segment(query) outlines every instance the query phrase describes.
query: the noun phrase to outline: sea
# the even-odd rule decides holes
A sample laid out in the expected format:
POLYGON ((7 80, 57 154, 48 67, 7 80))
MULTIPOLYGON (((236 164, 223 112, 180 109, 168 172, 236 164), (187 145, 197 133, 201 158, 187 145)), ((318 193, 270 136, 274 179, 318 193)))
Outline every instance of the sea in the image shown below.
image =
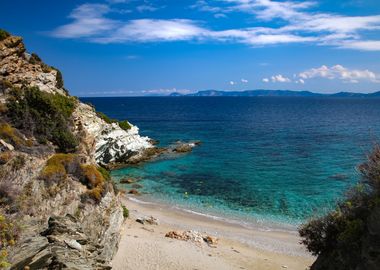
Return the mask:
MULTIPOLYGON (((140 128, 140 134, 159 141, 159 146, 166 147, 178 141, 202 141, 201 145, 195 148, 189 153, 156 160, 113 171, 112 175, 117 182, 124 177, 132 177, 140 180, 142 196, 136 198, 141 201, 160 203, 202 215, 232 220, 246 224, 281 226, 295 228, 310 219, 320 216, 333 209, 350 188, 354 187, 361 178, 357 166, 366 160, 366 156, 374 145, 379 141, 380 131, 380 99, 372 98, 294 97, 108 97, 106 98, 81 98, 82 101, 91 103, 100 111, 115 119, 122 120, 126 119, 140 128)), ((121 188, 129 189, 131 186, 119 184, 121 188)))

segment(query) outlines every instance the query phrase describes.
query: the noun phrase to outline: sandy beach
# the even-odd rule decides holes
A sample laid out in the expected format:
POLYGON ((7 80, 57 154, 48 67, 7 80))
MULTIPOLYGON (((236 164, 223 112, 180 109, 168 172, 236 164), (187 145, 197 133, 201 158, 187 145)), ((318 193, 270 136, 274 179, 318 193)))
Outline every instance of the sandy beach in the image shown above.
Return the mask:
POLYGON ((130 217, 125 221, 118 251, 112 262, 113 269, 120 270, 124 269, 145 270, 155 269, 170 270, 193 270, 216 269, 220 270, 229 269, 251 269, 266 270, 281 269, 304 270, 310 266, 314 260, 299 243, 299 239, 296 231, 289 231, 254 229, 199 215, 177 210, 172 207, 140 201, 139 197, 126 197, 122 199, 124 204, 129 210, 130 217), (215 246, 211 246, 204 242, 185 241, 164 237, 170 231, 187 231, 190 230, 195 231, 218 238, 218 242, 215 246), (135 219, 151 216, 159 220, 159 225, 144 224, 138 223, 135 219))

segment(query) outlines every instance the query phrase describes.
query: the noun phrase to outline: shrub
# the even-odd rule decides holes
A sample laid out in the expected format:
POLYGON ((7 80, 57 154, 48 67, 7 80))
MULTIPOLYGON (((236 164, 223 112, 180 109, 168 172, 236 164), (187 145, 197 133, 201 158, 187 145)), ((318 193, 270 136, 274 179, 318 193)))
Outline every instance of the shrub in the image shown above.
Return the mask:
POLYGON ((111 181, 111 176, 109 171, 103 167, 102 168, 101 166, 97 168, 98 170, 102 175, 104 179, 104 180, 109 181, 111 181))
POLYGON ((89 188, 94 188, 103 185, 104 181, 104 177, 102 175, 94 165, 81 165, 81 172, 83 176, 81 181, 84 184, 89 188))
POLYGON ((129 211, 123 204, 122 206, 123 212, 123 216, 125 219, 129 217, 129 211))
POLYGON ((54 155, 47 161, 45 166, 40 174, 40 178, 44 180, 47 183, 58 183, 66 178, 69 174, 77 178, 80 182, 86 186, 89 190, 82 196, 84 200, 88 197, 92 199, 96 202, 100 202, 101 199, 105 191, 105 182, 106 178, 102 175, 102 169, 97 168, 95 165, 81 164, 83 162, 78 155, 74 154, 66 154, 60 153, 54 155))
POLYGON ((52 182, 57 182, 62 180, 66 178, 67 174, 76 174, 80 166, 79 163, 79 157, 74 154, 55 154, 48 160, 45 166, 41 172, 40 177, 44 180, 52 182))
POLYGON ((105 191, 105 179, 99 168, 93 165, 89 165, 85 164, 87 165, 81 165, 81 182, 87 186, 87 187, 91 190, 87 191, 87 195, 96 202, 99 203, 105 191))
POLYGON ((16 128, 24 131, 24 133, 32 135, 41 143, 49 141, 55 144, 60 152, 71 152, 75 151, 77 144, 77 140, 72 133, 69 126, 72 124, 71 115, 76 105, 76 99, 58 94, 53 94, 42 92, 36 87, 21 90, 13 89, 11 96, 7 101, 8 112, 7 114, 16 128))
POLYGON ((35 53, 32 53, 29 59, 29 63, 34 64, 41 64, 42 62, 41 58, 35 53))
POLYGON ((92 199, 97 203, 99 203, 100 202, 103 195, 103 191, 104 191, 102 187, 99 186, 99 187, 94 188, 88 191, 87 192, 87 193, 91 199, 92 199))
MULTIPOLYGON (((344 200, 340 202, 335 210, 323 217, 312 220, 306 224, 302 225, 299 232, 302 239, 302 243, 306 245, 307 249, 315 255, 320 255, 324 254, 335 258, 339 253, 339 262, 341 269, 356 269, 355 266, 366 260, 362 255, 363 249, 370 250, 372 242, 368 242, 368 236, 369 232, 368 223, 371 217, 379 210, 380 204, 380 149, 377 145, 366 162, 358 167, 363 177, 358 186, 348 192, 344 200)), ((329 260, 322 260, 326 262, 329 260)))
POLYGON ((7 123, 0 123, 0 138, 4 140, 6 142, 13 145, 13 146, 17 147, 21 146, 26 145, 26 141, 25 141, 20 133, 14 128, 7 123))
POLYGON ((0 268, 5 268, 10 266, 10 265, 7 261, 8 254, 6 250, 9 247, 15 245, 16 242, 20 235, 20 227, 17 225, 11 220, 3 215, 0 215, 0 268))
POLYGON ((0 165, 3 165, 7 163, 11 160, 12 156, 11 152, 9 151, 4 151, 6 152, 1 152, 0 155, 0 165))
POLYGON ((130 129, 131 127, 130 123, 126 120, 122 121, 121 122, 120 120, 119 125, 123 130, 127 130, 126 131, 130 129))
POLYGON ((106 123, 110 124, 116 122, 116 120, 112 119, 111 120, 108 116, 101 112, 96 112, 97 116, 104 120, 106 123))
POLYGON ((56 75, 56 87, 60 89, 64 87, 64 83, 62 74, 60 70, 54 67, 50 67, 53 69, 57 72, 56 75))
MULTIPOLYGON (((105 121, 106 123, 110 124, 114 123, 118 123, 121 129, 128 131, 131 127, 130 123, 126 120, 122 121, 118 121, 114 119, 109 118, 108 116, 101 112, 99 112, 97 111, 96 113, 98 117, 99 117, 105 121)), ((92 104, 89 106, 93 106, 92 104)))
POLYGON ((0 41, 4 40, 5 39, 11 35, 6 31, 2 29, 0 29, 0 41))

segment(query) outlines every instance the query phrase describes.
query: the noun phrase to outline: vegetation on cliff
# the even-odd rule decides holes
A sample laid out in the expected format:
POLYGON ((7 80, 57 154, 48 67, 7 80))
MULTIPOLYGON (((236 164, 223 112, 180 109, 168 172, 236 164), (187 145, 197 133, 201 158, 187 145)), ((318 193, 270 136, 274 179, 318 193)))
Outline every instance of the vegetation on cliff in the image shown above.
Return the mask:
POLYGON ((4 40, 5 39, 11 35, 6 31, 2 29, 0 29, 0 41, 4 40))
POLYGON ((109 262, 116 249, 123 217, 123 213, 109 172, 94 162, 95 146, 92 133, 88 134, 82 128, 87 122, 86 114, 77 109, 81 105, 76 98, 69 96, 64 86, 61 72, 55 68, 44 63, 38 55, 25 53, 25 48, 21 37, 13 36, 0 29, 0 65, 2 69, 0 76, 0 269, 11 266, 11 269, 54 269, 58 268, 109 269, 109 262), (73 231, 81 232, 81 241, 72 235, 73 231), (57 231, 45 233, 57 227, 57 231), (73 243, 79 249, 71 249, 73 243), (82 136, 89 136, 83 140, 82 136))
POLYGON ((7 116, 11 124, 28 136, 33 136, 37 139, 39 143, 45 143, 50 141, 57 146, 59 152, 74 152, 78 143, 77 140, 70 130, 72 125, 71 115, 75 107, 76 99, 58 94, 52 94, 40 91, 37 87, 31 87, 22 89, 14 88, 11 92, 6 104, 7 110, 7 116))
POLYGON ((113 119, 109 118, 108 116, 101 112, 96 112, 98 117, 99 117, 105 121, 106 123, 110 124, 114 123, 118 123, 121 129, 128 131, 131 127, 130 123, 126 120, 122 121, 120 121, 113 119))
POLYGON ((380 264, 380 147, 376 146, 372 153, 368 156, 368 160, 358 168, 362 176, 360 183, 348 193, 345 200, 338 204, 337 208, 332 212, 321 218, 312 220, 300 228, 300 234, 303 239, 302 243, 306 245, 309 251, 318 256, 317 260, 310 269, 324 270, 376 269, 380 264))

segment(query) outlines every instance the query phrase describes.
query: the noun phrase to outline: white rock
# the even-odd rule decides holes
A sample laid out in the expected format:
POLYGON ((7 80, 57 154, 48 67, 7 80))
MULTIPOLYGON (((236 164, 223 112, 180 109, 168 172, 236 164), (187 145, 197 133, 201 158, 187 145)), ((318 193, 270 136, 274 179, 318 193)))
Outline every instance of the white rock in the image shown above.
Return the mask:
POLYGON ((70 239, 68 240, 64 240, 65 243, 71 248, 78 250, 78 251, 82 251, 82 247, 81 244, 79 244, 76 240, 70 239))
POLYGON ((80 103, 73 114, 78 130, 80 124, 85 131, 89 141, 91 137, 93 141, 93 154, 97 163, 105 165, 122 160, 127 160, 129 157, 142 154, 144 150, 154 147, 151 143, 149 138, 140 136, 138 127, 131 124, 131 128, 128 130, 123 130, 118 123, 107 123, 102 119, 98 117, 94 109, 90 106, 86 104, 80 103))

